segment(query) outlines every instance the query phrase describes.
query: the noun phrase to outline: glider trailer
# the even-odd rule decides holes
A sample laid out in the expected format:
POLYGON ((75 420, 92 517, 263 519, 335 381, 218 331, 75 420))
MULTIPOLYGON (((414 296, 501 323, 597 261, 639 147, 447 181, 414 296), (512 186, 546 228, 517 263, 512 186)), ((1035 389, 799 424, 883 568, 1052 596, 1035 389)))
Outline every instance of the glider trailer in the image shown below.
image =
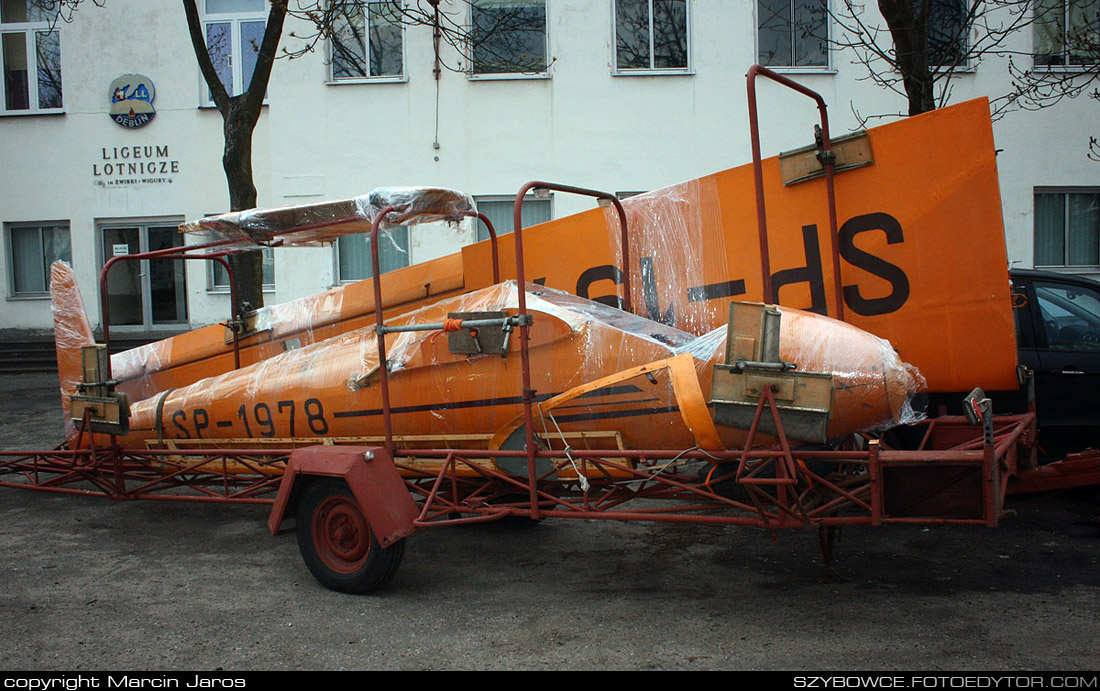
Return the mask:
MULTIPOLYGON (((369 218, 377 366, 363 386, 378 387, 382 433, 355 437, 326 436, 328 424, 308 402, 298 409, 299 423, 315 432, 309 438, 165 439, 162 430, 145 445, 118 443, 129 431, 129 401, 116 389, 106 344, 82 347, 82 380, 69 412, 77 430, 68 441, 51 450, 0 452, 0 486, 123 499, 270 504, 269 529, 276 535, 293 518, 303 559, 317 580, 336 591, 371 593, 392 578, 402 559, 406 538, 421 530, 508 518, 576 518, 750 526, 771 531, 783 528, 818 528, 827 575, 835 531, 844 525, 967 524, 994 527, 1011 512, 1005 509, 1006 494, 1100 483, 1100 457, 1094 452, 1039 466, 1035 406, 1018 415, 993 415, 991 401, 977 388, 963 402, 963 415, 934 416, 907 428, 908 449, 889 431, 828 436, 828 422, 838 398, 830 375, 804 371, 779 356, 781 317, 769 304, 732 303, 722 363, 714 366, 709 399, 702 399, 691 356, 683 353, 606 373, 560 392, 537 391, 532 385, 531 336, 539 317, 529 309, 524 257, 521 209, 529 190, 585 195, 616 211, 620 226, 621 305, 631 311, 630 262, 626 213, 614 194, 546 182, 530 182, 519 190, 514 203, 515 307, 491 313, 451 313, 443 321, 384 320, 378 236, 382 225, 403 223, 434 210, 389 204, 369 218), (391 355, 395 338, 412 332, 446 337, 450 351, 470 360, 501 359, 519 367, 518 388, 510 398, 522 412, 495 434, 402 433, 400 391, 392 388, 391 355), (656 386, 658 377, 674 391, 678 417, 696 441, 681 448, 633 448, 614 429, 562 430, 567 408, 597 393, 625 385, 656 386), (718 427, 740 429, 738 445, 723 444, 718 427)), ((225 239, 210 243, 125 257, 129 259, 218 260, 240 248, 225 239)), ((816 157, 828 178, 834 165, 823 101, 797 84, 794 88, 818 101, 822 117, 816 157)), ((757 170, 761 255, 767 261, 763 190, 757 170)), ((751 116, 755 131, 754 76, 761 75, 791 86, 785 78, 756 67, 750 74, 751 116)), ((244 318, 230 321, 236 366, 244 318)), ((494 279, 500 275, 496 233, 484 217, 491 234, 494 279)), ((830 181, 828 191, 836 259, 836 225, 830 181)), ((1031 380, 1024 371, 1020 383, 1030 392, 1031 380)), ((754 137, 754 160, 759 168, 759 146, 754 137)), ((765 303, 775 302, 766 287, 765 303)))

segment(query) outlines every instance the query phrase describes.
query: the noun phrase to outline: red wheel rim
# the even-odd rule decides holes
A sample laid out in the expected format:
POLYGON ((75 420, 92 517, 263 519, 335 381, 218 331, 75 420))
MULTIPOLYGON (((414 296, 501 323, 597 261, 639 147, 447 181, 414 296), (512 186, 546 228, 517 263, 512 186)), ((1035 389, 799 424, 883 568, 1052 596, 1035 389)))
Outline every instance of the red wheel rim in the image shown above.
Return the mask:
POLYGON ((336 495, 324 499, 314 513, 312 519, 312 533, 318 556, 327 567, 339 573, 349 574, 358 571, 367 560, 371 547, 371 534, 369 526, 356 503, 347 497, 336 495))

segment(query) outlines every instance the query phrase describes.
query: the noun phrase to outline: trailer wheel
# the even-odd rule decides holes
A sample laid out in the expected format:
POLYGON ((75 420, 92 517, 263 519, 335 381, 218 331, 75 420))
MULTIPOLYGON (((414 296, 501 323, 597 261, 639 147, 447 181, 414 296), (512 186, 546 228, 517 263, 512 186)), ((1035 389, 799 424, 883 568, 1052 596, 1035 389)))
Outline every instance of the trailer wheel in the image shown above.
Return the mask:
POLYGON ((311 481, 302 496, 297 515, 297 537, 299 549, 308 568, 315 578, 326 587, 338 591, 357 594, 370 593, 385 584, 395 573, 404 555, 404 539, 383 548, 375 537, 367 520, 350 490, 342 480, 326 478, 311 481))

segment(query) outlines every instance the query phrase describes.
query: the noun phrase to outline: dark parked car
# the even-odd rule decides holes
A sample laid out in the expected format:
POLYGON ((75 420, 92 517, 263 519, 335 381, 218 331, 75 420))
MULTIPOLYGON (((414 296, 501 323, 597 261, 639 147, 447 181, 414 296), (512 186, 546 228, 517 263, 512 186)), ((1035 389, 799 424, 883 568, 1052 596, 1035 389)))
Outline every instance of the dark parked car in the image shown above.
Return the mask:
POLYGON ((1011 274, 1013 289, 1020 364, 1034 371, 1035 395, 1041 444, 1048 454, 1058 455, 1100 445, 1100 283, 1077 276, 1036 270, 1013 270, 1011 274))

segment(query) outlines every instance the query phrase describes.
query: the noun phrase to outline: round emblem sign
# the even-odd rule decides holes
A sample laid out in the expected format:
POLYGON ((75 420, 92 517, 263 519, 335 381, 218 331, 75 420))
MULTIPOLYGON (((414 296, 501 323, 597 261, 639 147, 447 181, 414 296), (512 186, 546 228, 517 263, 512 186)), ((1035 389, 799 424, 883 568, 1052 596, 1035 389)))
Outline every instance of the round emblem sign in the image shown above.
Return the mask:
POLYGON ((131 74, 125 74, 113 80, 110 86, 111 107, 109 111, 110 116, 121 126, 129 128, 140 128, 149 123, 155 116, 156 112, 152 104, 155 94, 153 83, 149 78, 143 75, 131 74))

